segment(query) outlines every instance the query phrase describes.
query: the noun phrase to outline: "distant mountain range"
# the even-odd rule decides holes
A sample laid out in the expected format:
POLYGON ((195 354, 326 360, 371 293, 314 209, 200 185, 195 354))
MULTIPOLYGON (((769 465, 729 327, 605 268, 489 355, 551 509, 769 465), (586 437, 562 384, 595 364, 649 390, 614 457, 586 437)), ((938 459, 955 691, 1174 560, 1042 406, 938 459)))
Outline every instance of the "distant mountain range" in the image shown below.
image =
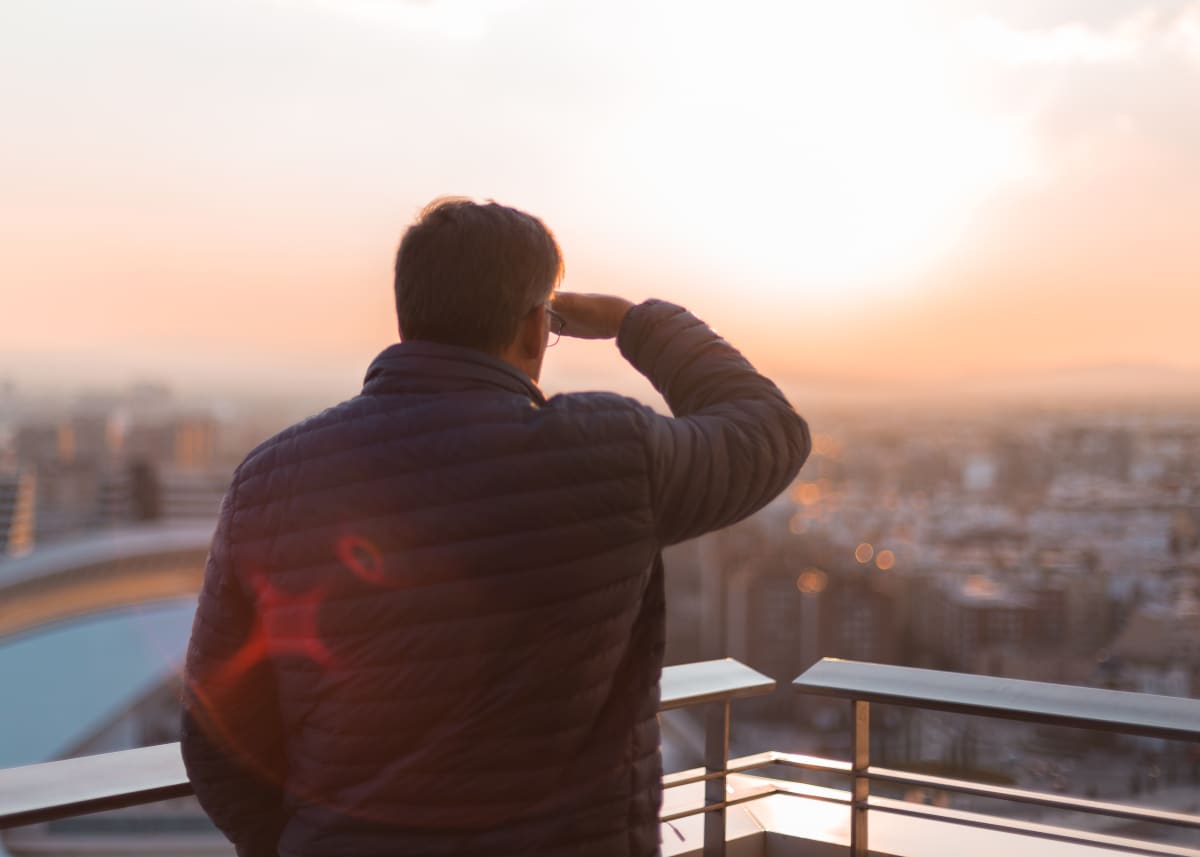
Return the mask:
POLYGON ((843 378, 811 376, 780 376, 779 381, 788 391, 798 395, 838 401, 885 399, 964 398, 975 400, 992 398, 1028 400, 1034 402, 1053 401, 1067 403, 1113 401, 1159 401, 1200 404, 1200 370, 1153 366, 1117 365, 969 376, 938 380, 896 380, 843 378))

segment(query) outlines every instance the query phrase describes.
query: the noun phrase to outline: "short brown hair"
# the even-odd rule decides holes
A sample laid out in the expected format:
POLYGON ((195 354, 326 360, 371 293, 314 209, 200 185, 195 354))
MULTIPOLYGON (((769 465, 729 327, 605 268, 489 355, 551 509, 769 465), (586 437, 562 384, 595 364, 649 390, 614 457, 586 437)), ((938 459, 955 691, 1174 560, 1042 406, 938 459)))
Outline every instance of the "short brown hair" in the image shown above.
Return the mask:
POLYGON ((483 205, 464 198, 439 198, 428 205, 406 231, 398 249, 395 268, 395 301, 401 337, 469 347, 491 353, 498 353, 515 338, 521 318, 550 295, 562 277, 563 265, 561 253, 553 234, 536 216, 489 201, 483 205))

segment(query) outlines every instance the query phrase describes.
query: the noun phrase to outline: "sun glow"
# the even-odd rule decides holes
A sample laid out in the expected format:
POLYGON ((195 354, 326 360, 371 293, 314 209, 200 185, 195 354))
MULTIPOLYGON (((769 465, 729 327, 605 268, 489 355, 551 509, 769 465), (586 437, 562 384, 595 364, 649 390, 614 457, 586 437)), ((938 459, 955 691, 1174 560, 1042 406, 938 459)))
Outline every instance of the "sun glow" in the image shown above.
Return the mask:
POLYGON ((855 7, 836 4, 760 4, 705 6, 691 5, 664 23, 664 48, 659 57, 661 76, 672 91, 640 119, 627 158, 640 170, 660 229, 672 229, 681 245, 705 255, 707 263, 752 284, 796 292, 853 298, 892 288, 950 250, 976 207, 1003 184, 1030 174, 1029 153, 1021 122, 974 111, 951 77, 945 38, 897 6, 879 4, 868 22, 855 7), (711 62, 697 61, 698 45, 712 52, 711 62))

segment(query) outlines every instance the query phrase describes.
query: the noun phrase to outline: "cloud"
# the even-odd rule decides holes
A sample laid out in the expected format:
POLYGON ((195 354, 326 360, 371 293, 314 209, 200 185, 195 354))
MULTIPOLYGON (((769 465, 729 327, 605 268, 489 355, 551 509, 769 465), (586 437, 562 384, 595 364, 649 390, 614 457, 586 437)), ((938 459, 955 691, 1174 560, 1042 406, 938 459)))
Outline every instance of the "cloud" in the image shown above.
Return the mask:
POLYGON ((365 24, 391 26, 417 33, 456 41, 475 42, 485 37, 493 19, 522 5, 524 0, 458 0, 454 3, 443 0, 275 0, 281 5, 288 7, 306 7, 321 12, 355 20, 365 24))
POLYGON ((1157 180, 1170 175, 1177 184, 1200 174, 1200 114, 1192 108, 1193 94, 1200 81, 1200 2, 1194 1, 1177 5, 1140 3, 1102 20, 1079 12, 1054 22, 1015 25, 994 9, 973 18, 960 28, 961 45, 975 61, 975 67, 998 103, 1022 117, 1035 143, 1040 176, 1082 172, 1103 183, 1157 180))
POLYGON ((1197 4, 1178 16, 1174 22, 1168 36, 1168 40, 1174 49, 1190 58, 1194 62, 1200 65, 1200 4, 1197 4))
POLYGON ((1081 21, 1074 21, 1043 28, 1020 28, 991 15, 975 17, 964 25, 962 36, 967 46, 979 55, 1016 66, 1093 65, 1136 62, 1159 57, 1200 61, 1200 3, 1195 3, 1173 14, 1164 14, 1158 8, 1144 7, 1106 27, 1081 21))

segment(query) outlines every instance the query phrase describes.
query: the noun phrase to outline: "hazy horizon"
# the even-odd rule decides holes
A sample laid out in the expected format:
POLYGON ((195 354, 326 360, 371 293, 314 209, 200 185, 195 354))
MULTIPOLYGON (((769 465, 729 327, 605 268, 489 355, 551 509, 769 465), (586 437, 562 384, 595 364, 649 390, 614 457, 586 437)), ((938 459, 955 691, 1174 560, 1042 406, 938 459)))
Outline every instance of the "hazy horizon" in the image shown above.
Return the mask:
MULTIPOLYGON (((851 378, 829 374, 774 372, 774 378, 800 409, 886 405, 902 411, 906 405, 947 407, 1006 406, 1046 408, 1093 406, 1108 409, 1159 407, 1187 410, 1200 408, 1200 370, 1157 366, 1096 366, 961 375, 957 378, 927 379, 851 378)), ((0 388, 9 383, 9 391, 24 401, 69 408, 82 401, 120 398, 140 386, 162 387, 176 403, 211 407, 226 403, 232 405, 281 407, 295 419, 358 394, 364 367, 307 365, 280 381, 270 367, 251 367, 236 378, 212 376, 205 382, 189 382, 161 371, 133 371, 121 377, 110 377, 101 372, 93 376, 56 372, 52 363, 43 377, 0 376, 0 388)), ((540 382, 548 394, 586 390, 610 390, 665 407, 648 382, 622 361, 610 344, 589 343, 593 352, 589 368, 583 371, 562 368, 549 361, 540 382)))

